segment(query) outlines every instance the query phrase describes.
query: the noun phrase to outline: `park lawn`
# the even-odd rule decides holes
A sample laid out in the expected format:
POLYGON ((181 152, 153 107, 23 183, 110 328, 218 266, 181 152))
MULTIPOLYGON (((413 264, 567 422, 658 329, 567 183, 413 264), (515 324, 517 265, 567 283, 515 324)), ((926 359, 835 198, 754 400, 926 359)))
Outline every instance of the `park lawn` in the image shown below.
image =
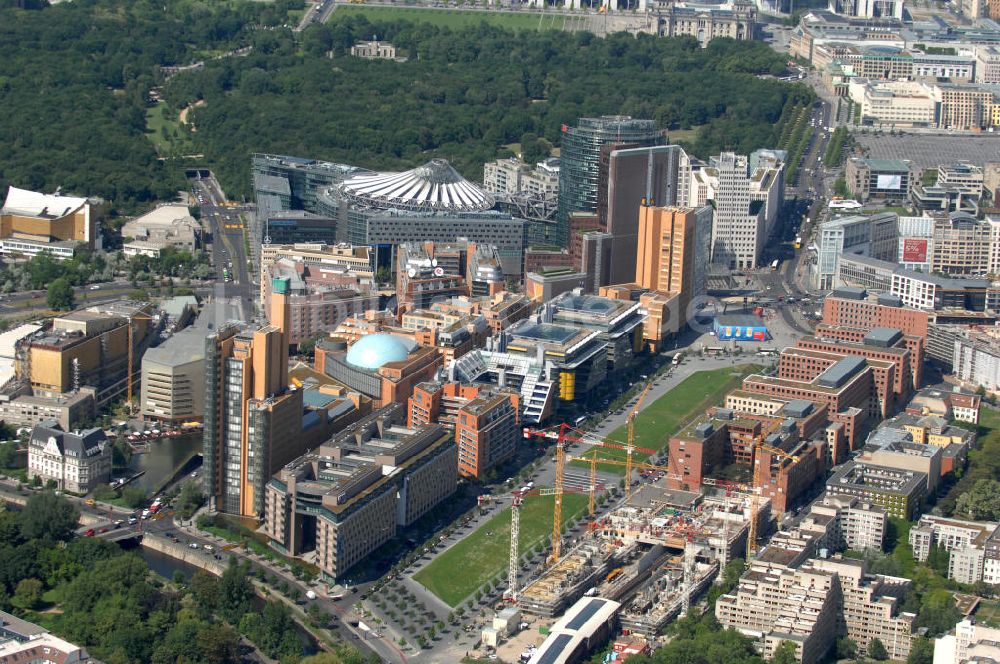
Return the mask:
MULTIPOLYGON (((655 401, 641 409, 635 419, 635 446, 662 451, 668 444, 671 437, 692 419, 712 406, 721 404, 726 394, 740 386, 744 377, 759 370, 759 365, 751 364, 694 373, 655 401)), ((599 448, 599 458, 623 461, 627 458, 624 450, 599 448)), ((627 443, 627 426, 621 426, 607 436, 607 440, 627 443)), ((597 463, 599 468, 610 473, 624 475, 624 466, 597 463)), ((636 462, 645 462, 651 455, 643 452, 635 452, 632 460, 636 462)), ((590 464, 574 460, 573 465, 585 466, 590 464)))
POLYGON ((159 154, 164 156, 184 151, 191 146, 187 128, 182 125, 174 112, 168 108, 167 103, 160 101, 146 110, 146 135, 154 144, 159 154), (164 128, 169 136, 162 135, 164 128))
POLYGON ((338 17, 362 14, 372 21, 384 21, 407 20, 455 28, 478 25, 482 22, 515 30, 564 29, 581 20, 577 17, 567 17, 557 14, 481 11, 473 11, 456 8, 427 8, 349 5, 338 6, 330 21, 336 21, 338 17))
MULTIPOLYGON (((414 579, 452 607, 456 607, 488 581, 496 577, 508 567, 510 540, 510 509, 507 508, 439 556, 427 566, 416 573, 414 579)), ((521 509, 519 550, 522 554, 541 542, 546 542, 551 537, 553 496, 535 497, 526 498, 521 509)), ((587 506, 588 496, 581 494, 564 494, 562 516, 564 523, 584 512, 587 506)))
POLYGON ((975 617, 978 621, 983 623, 990 627, 996 628, 1000 626, 1000 604, 995 600, 987 600, 983 599, 979 604, 975 612, 975 617))

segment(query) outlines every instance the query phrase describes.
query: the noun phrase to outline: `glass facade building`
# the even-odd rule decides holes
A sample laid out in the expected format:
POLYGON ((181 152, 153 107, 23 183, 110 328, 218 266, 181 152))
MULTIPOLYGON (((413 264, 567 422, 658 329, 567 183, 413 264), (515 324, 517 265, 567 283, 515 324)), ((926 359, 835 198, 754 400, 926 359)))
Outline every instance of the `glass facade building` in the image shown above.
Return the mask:
POLYGON ((569 247, 569 215, 574 212, 597 212, 600 151, 604 145, 628 145, 634 147, 641 147, 666 144, 666 139, 653 120, 634 119, 629 116, 602 116, 595 118, 581 118, 576 127, 565 127, 561 144, 557 222, 552 243, 564 247, 569 247))

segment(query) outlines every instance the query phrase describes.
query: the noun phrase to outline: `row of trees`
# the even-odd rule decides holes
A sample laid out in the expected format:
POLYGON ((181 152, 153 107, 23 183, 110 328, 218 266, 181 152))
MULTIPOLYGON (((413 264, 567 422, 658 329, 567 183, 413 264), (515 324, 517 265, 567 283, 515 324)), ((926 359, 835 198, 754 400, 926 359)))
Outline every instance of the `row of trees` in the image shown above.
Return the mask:
POLYGON ((784 69, 784 59, 761 43, 717 39, 703 50, 693 38, 663 39, 650 35, 615 34, 601 40, 588 33, 509 31, 488 24, 456 30, 403 20, 374 23, 354 14, 306 29, 300 44, 289 30, 255 33, 253 50, 248 56, 209 62, 203 70, 178 74, 164 89, 165 100, 178 110, 199 99, 207 102, 191 111, 198 130, 191 138, 213 164, 227 189, 246 196, 250 181, 247 155, 255 151, 301 154, 377 168, 404 168, 436 156, 446 158, 468 177, 481 178, 482 163, 504 154, 503 145, 521 142, 532 159, 541 156, 543 145, 559 145, 563 127, 580 117, 614 113, 654 119, 664 130, 702 127, 690 149, 701 157, 728 147, 742 152, 775 144, 778 123, 786 106, 810 103, 814 94, 804 86, 754 76, 784 69), (393 42, 409 54, 408 62, 368 61, 344 55, 350 44, 376 35, 393 42), (261 131, 279 125, 281 132, 261 131))

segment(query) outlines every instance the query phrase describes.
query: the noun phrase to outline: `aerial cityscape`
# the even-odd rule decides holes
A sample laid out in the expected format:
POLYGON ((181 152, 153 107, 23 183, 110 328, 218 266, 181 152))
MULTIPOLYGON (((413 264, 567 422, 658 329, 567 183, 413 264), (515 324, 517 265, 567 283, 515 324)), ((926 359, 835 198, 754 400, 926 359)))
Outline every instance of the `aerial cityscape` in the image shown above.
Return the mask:
POLYGON ((0 598, 0 664, 478 664, 863 664, 1000 664, 1000 0, 0 0, 0 598))

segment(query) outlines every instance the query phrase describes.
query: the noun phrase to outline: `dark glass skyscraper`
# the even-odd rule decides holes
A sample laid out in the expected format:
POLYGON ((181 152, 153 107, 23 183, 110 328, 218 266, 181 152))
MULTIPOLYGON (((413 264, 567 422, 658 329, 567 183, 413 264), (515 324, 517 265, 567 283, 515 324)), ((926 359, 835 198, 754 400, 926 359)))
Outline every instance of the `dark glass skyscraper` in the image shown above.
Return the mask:
POLYGON ((598 179, 601 146, 618 144, 640 147, 666 144, 666 139, 653 120, 634 119, 629 116, 602 116, 597 118, 581 118, 576 127, 565 128, 561 145, 560 156, 559 192, 555 243, 567 248, 569 243, 569 217, 572 212, 593 212, 597 211, 598 179))

